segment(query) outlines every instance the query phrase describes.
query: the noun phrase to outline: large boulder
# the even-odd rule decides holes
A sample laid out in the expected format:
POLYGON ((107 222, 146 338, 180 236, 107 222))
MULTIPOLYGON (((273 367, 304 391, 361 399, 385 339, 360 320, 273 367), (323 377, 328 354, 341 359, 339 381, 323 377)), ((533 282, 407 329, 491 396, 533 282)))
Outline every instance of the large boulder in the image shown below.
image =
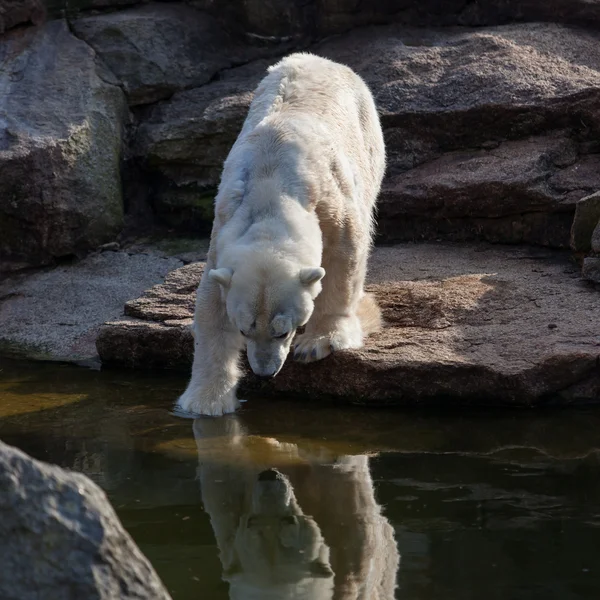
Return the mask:
POLYGON ((122 84, 131 105, 148 104, 171 96, 174 92, 206 84, 218 71, 256 58, 258 51, 233 42, 213 17, 180 3, 166 4, 153 3, 146 6, 76 19, 72 24, 75 33, 95 49, 122 84))
POLYGON ((87 477, 36 461, 20 451, 0 442, 0 547, 0 597, 4 600, 52 600, 60 598, 84 598, 90 600, 169 600, 169 595, 150 564, 123 528, 104 493, 87 477))
MULTIPOLYGON (((600 294, 580 281, 577 269, 564 254, 555 251, 442 244, 411 244, 375 249, 370 266, 370 290, 378 296, 388 326, 368 340, 363 350, 343 352, 308 366, 288 361, 279 375, 264 387, 250 374, 244 385, 265 394, 293 394, 317 398, 327 395, 348 401, 410 405, 429 403, 499 405, 533 405, 550 402, 597 401, 600 396, 600 372, 598 368, 600 321, 589 317, 600 313, 600 294)), ((133 368, 176 368, 189 371, 193 353, 193 342, 190 328, 194 307, 194 291, 204 266, 200 263, 184 267, 168 276, 165 282, 125 306, 126 318, 104 324, 97 340, 99 355, 105 364, 133 368)))
POLYGON ((95 53, 89 46, 72 35, 65 21, 52 21, 42 27, 11 31, 0 42, 3 65, 0 75, 0 270, 47 264, 56 258, 79 254, 115 238, 123 226, 123 210, 120 177, 122 127, 128 113, 123 93, 107 71, 98 63, 95 53))
MULTIPOLYGON (((312 51, 351 66, 370 84, 380 112, 389 156, 388 172, 378 218, 383 239, 400 241, 444 236, 466 239, 479 237, 490 241, 539 243, 559 247, 568 246, 575 201, 598 189, 598 137, 600 130, 600 40, 596 33, 550 24, 533 24, 474 30, 418 30, 395 26, 359 30, 317 46, 312 51), (493 205, 493 215, 486 212, 493 205)), ((187 216, 204 194, 218 183, 221 165, 238 133, 257 84, 264 75, 269 61, 259 61, 226 72, 222 78, 198 89, 181 92, 153 108, 140 126, 133 151, 153 182, 150 200, 160 214, 171 215, 171 225, 192 222, 187 216)))

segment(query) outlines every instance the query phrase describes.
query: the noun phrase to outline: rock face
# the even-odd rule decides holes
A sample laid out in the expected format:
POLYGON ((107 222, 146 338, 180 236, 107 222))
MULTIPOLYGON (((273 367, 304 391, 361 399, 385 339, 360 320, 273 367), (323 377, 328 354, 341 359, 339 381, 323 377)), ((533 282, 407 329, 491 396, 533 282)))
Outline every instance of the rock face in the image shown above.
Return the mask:
POLYGON ((88 257, 75 265, 60 266, 54 269, 32 275, 8 277, 0 282, 0 353, 25 358, 79 361, 98 361, 95 342, 99 327, 106 321, 117 318, 122 314, 123 304, 128 300, 137 296, 150 286, 161 281, 168 272, 183 265, 180 260, 147 254, 129 254, 125 252, 108 251, 88 257))
POLYGON ((19 451, 0 442, 0 534, 2 541, 0 549, 0 596, 5 600, 17 600, 67 598, 80 598, 104 600, 150 600, 169 599, 169 595, 149 563, 123 528, 103 492, 87 477, 36 461, 19 451))
MULTIPOLYGON (((375 250, 370 269, 370 289, 377 295, 388 325, 381 333, 371 337, 363 350, 340 353, 308 367, 288 361, 279 375, 263 388, 251 375, 245 385, 264 394, 295 393, 314 398, 329 395, 349 401, 411 405, 429 403, 499 405, 532 405, 549 402, 569 403, 597 400, 600 393, 600 322, 589 317, 600 313, 600 295, 579 280, 578 269, 561 254, 550 251, 533 252, 521 249, 500 249, 484 245, 464 246, 441 244, 406 245, 375 250)), ((98 350, 104 364, 140 368, 190 368, 193 343, 189 327, 193 315, 194 291, 204 265, 196 263, 174 272, 165 281, 125 307, 127 319, 104 324, 97 339, 98 350)))
MULTIPOLYGON (((533 24, 474 30, 417 30, 396 26, 358 30, 310 50, 349 65, 364 77, 374 94, 381 114, 389 156, 389 169, 379 207, 380 236, 389 242, 444 237, 455 239, 481 238, 496 242, 522 242, 567 248, 575 202, 600 188, 597 133, 600 127, 600 37, 594 33, 548 24, 533 24)), ((153 202, 166 214, 176 214, 184 204, 189 206, 218 182, 221 164, 239 131, 255 87, 266 72, 267 60, 228 71, 220 80, 194 90, 183 92, 156 106, 140 126, 133 151, 155 179, 153 202)))
POLYGON ((38 29, 15 30, 0 40, 0 55, 4 58, 0 79, 0 270, 47 264, 55 258, 83 253, 114 238, 122 229, 123 213, 120 179, 120 163, 122 148, 122 126, 126 117, 126 106, 122 92, 106 70, 100 66, 91 48, 73 36, 64 21, 53 21, 38 29))
POLYGON ((78 19, 73 22, 73 28, 78 37, 90 44, 121 82, 131 105, 146 104, 171 96, 174 92, 203 85, 209 81, 218 71, 249 60, 258 54, 256 50, 243 47, 231 41, 213 17, 182 4, 153 4, 142 7, 78 19))

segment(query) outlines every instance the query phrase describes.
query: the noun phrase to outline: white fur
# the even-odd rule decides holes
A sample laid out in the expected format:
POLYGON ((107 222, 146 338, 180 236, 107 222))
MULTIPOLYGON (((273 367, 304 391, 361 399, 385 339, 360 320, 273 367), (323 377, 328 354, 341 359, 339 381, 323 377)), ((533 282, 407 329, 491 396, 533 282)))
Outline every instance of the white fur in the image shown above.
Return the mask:
POLYGON ((238 364, 240 351, 246 346, 251 369, 258 375, 273 376, 282 368, 298 327, 306 325, 305 333, 295 339, 295 359, 305 362, 322 359, 332 351, 361 347, 365 336, 380 325, 379 309, 363 289, 368 256, 372 240, 374 206, 385 168, 385 153, 382 133, 372 96, 363 81, 348 68, 311 54, 293 54, 272 67, 257 89, 244 126, 226 161, 215 205, 215 217, 206 269, 198 290, 194 325, 195 351, 191 380, 177 407, 188 412, 218 416, 235 410, 238 405, 235 392, 240 375, 238 364))

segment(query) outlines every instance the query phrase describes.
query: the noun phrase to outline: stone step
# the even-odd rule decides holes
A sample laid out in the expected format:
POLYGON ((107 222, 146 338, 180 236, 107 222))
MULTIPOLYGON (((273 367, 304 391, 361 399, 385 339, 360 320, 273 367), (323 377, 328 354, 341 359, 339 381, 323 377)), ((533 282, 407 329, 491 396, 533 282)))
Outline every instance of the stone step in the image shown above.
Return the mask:
MULTIPOLYGON (((341 352, 309 366, 289 361, 277 377, 264 386, 250 373, 244 381, 244 388, 265 395, 295 394, 305 398, 333 397, 348 402, 397 404, 407 406, 435 403, 451 405, 536 405, 551 402, 562 404, 596 401, 600 398, 600 321, 589 317, 600 313, 600 294, 580 279, 578 268, 562 252, 518 247, 501 248, 481 244, 460 246, 441 242, 437 244, 407 244, 375 249, 371 262, 368 284, 381 303, 387 325, 381 332, 369 338, 363 350, 341 352)), ((127 303, 126 313, 133 316, 106 323, 99 332, 97 348, 104 365, 143 369, 178 369, 188 372, 191 364, 193 344, 190 329, 193 314, 194 290, 204 266, 198 262, 172 272, 162 285, 150 289, 140 299, 127 303)))
POLYGON ((505 142, 492 149, 486 150, 448 152, 439 158, 387 179, 380 196, 378 215, 380 238, 389 241, 406 241, 422 239, 450 238, 457 240, 480 238, 493 242, 516 243, 525 242, 554 247, 568 248, 576 201, 600 188, 600 155, 578 157, 576 144, 568 138, 557 136, 505 142))

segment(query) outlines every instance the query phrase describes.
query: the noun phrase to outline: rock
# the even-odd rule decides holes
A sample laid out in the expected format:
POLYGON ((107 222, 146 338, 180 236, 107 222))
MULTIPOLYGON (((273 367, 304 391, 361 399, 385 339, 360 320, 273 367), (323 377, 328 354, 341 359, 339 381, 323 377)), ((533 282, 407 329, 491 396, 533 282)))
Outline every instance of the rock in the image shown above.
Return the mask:
MULTIPOLYGON (((263 386, 250 374, 244 387, 265 394, 291 393, 314 398, 330 396, 353 402, 411 405, 429 403, 501 405, 533 405, 550 402, 566 403, 597 400, 600 393, 600 322, 589 317, 600 312, 600 295, 579 280, 579 275, 565 254, 554 251, 535 251, 518 247, 500 248, 484 245, 410 244, 375 249, 370 266, 370 288, 378 297, 388 325, 381 333, 371 337, 363 350, 339 353, 309 367, 289 361, 275 379, 263 386), (341 377, 331 377, 334 372, 345 374, 341 377)), ((204 265, 190 265, 171 274, 164 282, 128 305, 127 312, 135 316, 104 324, 96 341, 103 364, 134 368, 174 368, 190 370, 193 342, 189 326, 193 314, 194 288, 204 265)))
POLYGON ((64 21, 51 21, 42 28, 10 31, 0 42, 3 66, 0 76, 0 250, 0 271, 47 264, 56 258, 80 254, 113 240, 123 226, 123 211, 120 182, 121 132, 126 113, 124 95, 97 62, 94 51, 72 35, 64 21))
POLYGON ((233 43, 215 19, 208 15, 183 4, 152 4, 147 6, 82 18, 74 21, 73 26, 76 35, 91 45, 121 82, 131 105, 147 104, 171 96, 174 92, 203 85, 221 70, 257 57, 259 51, 233 43))
POLYGON ((43 22, 45 15, 45 9, 41 0, 0 0, 0 34, 18 25, 27 24, 33 24, 38 25, 43 22))
MULTIPOLYGON (((310 48, 315 52, 351 66, 365 78, 376 98, 385 132, 389 161, 379 219, 384 240, 437 239, 440 235, 458 239, 480 238, 502 242, 523 242, 567 247, 575 201, 599 189, 597 131, 600 126, 600 37, 597 33, 549 24, 526 24, 475 30, 426 30, 392 26, 359 30, 310 48), (472 194, 494 208, 494 219, 477 210, 472 194), (440 206, 440 198, 449 192, 449 205, 440 206), (436 184, 441 169, 445 174, 445 183, 436 184), (525 159, 527 168, 521 169, 519 163, 525 159)), ((139 129, 133 152, 153 181, 151 200, 162 218, 168 213, 171 226, 180 227, 203 191, 217 185, 222 163, 240 129, 256 85, 264 75, 269 61, 258 61, 226 73, 224 78, 198 89, 179 93, 154 108, 139 129)))
POLYGON ((77 361, 97 361, 95 342, 97 331, 101 324, 122 315, 124 302, 140 294, 150 286, 161 281, 167 273, 183 264, 179 260, 146 254, 130 255, 125 252, 113 252, 107 251, 89 257, 74 265, 66 265, 38 273, 4 279, 0 284, 0 354, 31 358, 77 361))
POLYGON ((600 227, 600 192, 597 192, 580 200, 576 205, 575 215, 572 226, 571 233, 571 247, 574 252, 589 252, 592 247, 592 239, 596 228, 600 227))
POLYGON ((102 327, 97 338, 97 350, 103 361, 108 364, 120 363, 125 359, 124 365, 130 368, 139 368, 138 356, 148 368, 159 368, 176 369, 190 364, 191 338, 191 326, 194 310, 195 294, 205 263, 194 263, 175 270, 166 277, 164 283, 154 286, 140 297, 125 304, 125 315, 132 318, 110 322, 102 327), (159 335, 161 348, 155 347, 159 335), (140 347, 144 347, 142 354, 138 354, 140 347))
POLYGON ((517 243, 524 242, 556 247, 568 246, 575 202, 570 200, 600 187, 600 160, 595 158, 595 168, 588 171, 580 170, 577 179, 571 183, 564 181, 565 166, 577 160, 577 151, 574 143, 562 137, 536 137, 521 141, 504 142, 492 150, 458 151, 445 153, 441 158, 433 160, 387 180, 379 200, 379 212, 380 236, 387 240, 399 240, 442 237, 465 240, 480 237, 493 242, 517 243))
POLYGON ((600 254, 600 221, 599 221, 593 233, 591 245, 592 245, 592 251, 597 254, 600 254))
POLYGON ((169 595, 148 561, 122 526, 104 493, 89 478, 35 460, 18 450, 0 442, 0 536, 3 542, 0 551, 0 597, 4 600, 16 600, 70 598, 136 600, 169 600, 169 595))
POLYGON ((585 257, 583 264, 582 276, 586 279, 592 282, 596 283, 600 283, 600 257, 585 257))

